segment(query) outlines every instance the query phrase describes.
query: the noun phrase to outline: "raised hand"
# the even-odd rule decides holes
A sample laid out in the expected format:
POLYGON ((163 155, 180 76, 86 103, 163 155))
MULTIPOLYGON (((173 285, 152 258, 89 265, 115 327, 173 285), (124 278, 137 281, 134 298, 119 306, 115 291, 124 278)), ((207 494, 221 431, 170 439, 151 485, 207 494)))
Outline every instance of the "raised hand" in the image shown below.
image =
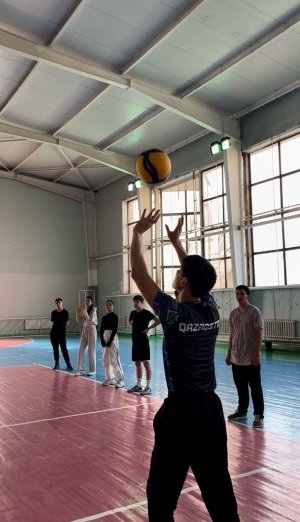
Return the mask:
POLYGON ((184 221, 183 214, 178 220, 178 222, 176 228, 172 231, 169 229, 168 225, 165 225, 168 237, 172 244, 173 245, 175 245, 179 243, 180 241, 180 236, 182 232, 182 229, 184 221))
POLYGON ((152 209, 148 215, 146 215, 147 210, 145 208, 140 219, 135 225, 133 229, 134 232, 137 232, 142 235, 144 233, 152 227, 158 220, 160 216, 160 210, 158 210, 152 209))

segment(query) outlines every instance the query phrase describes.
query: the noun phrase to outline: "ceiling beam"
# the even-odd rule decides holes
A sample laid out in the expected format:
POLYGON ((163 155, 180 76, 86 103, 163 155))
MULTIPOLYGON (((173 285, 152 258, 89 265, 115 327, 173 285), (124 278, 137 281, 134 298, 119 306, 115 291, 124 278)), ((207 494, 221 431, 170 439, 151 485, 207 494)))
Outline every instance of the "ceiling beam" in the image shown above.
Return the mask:
POLYGON ((82 146, 77 143, 72 143, 63 140, 65 139, 60 139, 59 142, 61 146, 70 150, 77 152, 81 155, 90 159, 93 159, 109 167, 111 167, 122 172, 136 176, 135 159, 121 154, 114 153, 110 153, 102 152, 96 149, 88 148, 82 144, 82 146))
POLYGON ((233 138, 239 140, 240 136, 239 126, 238 122, 233 120, 226 116, 198 103, 195 103, 188 100, 183 100, 162 91, 157 90, 147 83, 136 82, 135 80, 131 80, 131 89, 139 93, 143 94, 149 99, 163 107, 196 124, 220 135, 227 134, 233 138))
MULTIPOLYGON (((121 68, 119 72, 121 76, 127 73, 148 54, 161 42, 201 4, 205 0, 193 0, 189 6, 182 12, 156 36, 122 68, 121 68)), ((70 115, 52 134, 54 136, 58 134, 67 124, 97 100, 109 89, 110 85, 105 85, 97 92, 90 97, 85 104, 70 115)))
POLYGON ((61 184, 55 184, 51 181, 47 180, 43 180, 37 177, 24 175, 21 173, 11 172, 7 172, 0 169, 0 178, 3 178, 18 181, 41 189, 46 190, 55 194, 59 195, 82 202, 87 202, 95 205, 95 194, 92 192, 82 188, 76 187, 71 187, 67 185, 61 184))
POLYGON ((101 68, 90 65, 61 53, 52 50, 48 48, 2 30, 0 30, 0 46, 16 51, 17 53, 36 60, 49 63, 54 67, 61 68, 77 74, 126 89, 130 88, 152 100, 155 103, 168 109, 193 122, 218 134, 225 133, 236 139, 240 138, 238 124, 209 107, 198 104, 193 104, 159 90, 159 87, 154 85, 150 87, 148 83, 136 80, 123 78, 117 74, 101 68))
MULTIPOLYGON (((60 23, 54 37, 50 41, 48 45, 49 47, 53 46, 60 37, 62 33, 66 27, 80 9, 81 5, 87 0, 75 0, 73 5, 64 18, 60 23)), ((30 66, 29 70, 26 72, 21 81, 18 82, 17 86, 14 90, 9 96, 8 100, 5 101, 0 110, 0 114, 3 114, 8 107, 12 101, 22 88, 26 82, 32 75, 37 68, 38 64, 37 62, 30 66)))
POLYGON ((38 62, 46 63, 54 67, 69 71, 78 74, 78 75, 126 89, 129 87, 129 80, 122 77, 118 74, 102 68, 91 65, 49 48, 24 38, 2 30, 0 30, 0 46, 13 51, 21 55, 38 62))
POLYGON ((270 32, 260 39, 255 43, 247 47, 245 50, 238 54, 233 58, 222 65, 216 68, 209 74, 204 77, 187 89, 180 94, 180 97, 183 98, 187 97, 193 94, 206 85, 218 76, 235 65, 239 63, 255 52, 263 47, 291 28, 300 21, 300 12, 290 18, 285 22, 275 29, 270 32))
POLYGON ((93 147, 83 143, 62 139, 54 138, 48 135, 35 132, 15 126, 0 122, 0 132, 9 133, 15 136, 22 137, 35 142, 51 145, 58 147, 60 146, 78 153, 85 158, 92 159, 107 166, 136 177, 135 160, 128 156, 110 152, 103 152, 93 147))

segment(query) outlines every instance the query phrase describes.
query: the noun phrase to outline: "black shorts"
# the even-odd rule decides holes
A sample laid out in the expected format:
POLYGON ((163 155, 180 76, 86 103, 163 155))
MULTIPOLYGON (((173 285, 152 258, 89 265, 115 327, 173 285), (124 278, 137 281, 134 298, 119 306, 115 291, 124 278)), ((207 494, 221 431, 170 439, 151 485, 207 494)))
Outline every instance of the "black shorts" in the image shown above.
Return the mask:
POLYGON ((148 337, 145 333, 145 335, 137 339, 133 339, 132 344, 132 361, 149 361, 150 359, 150 346, 148 337))

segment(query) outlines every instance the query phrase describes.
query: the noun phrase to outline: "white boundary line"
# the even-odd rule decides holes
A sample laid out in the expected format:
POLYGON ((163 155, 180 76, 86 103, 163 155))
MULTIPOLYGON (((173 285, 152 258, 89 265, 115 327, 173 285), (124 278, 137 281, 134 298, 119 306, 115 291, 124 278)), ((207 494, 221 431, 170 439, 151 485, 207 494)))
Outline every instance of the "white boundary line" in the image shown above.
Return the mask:
POLYGON ((146 405, 144 404, 146 403, 142 403, 140 404, 134 405, 130 405, 119 407, 89 412, 74 414, 63 416, 52 418, 42 419, 20 423, 5 425, 0 426, 0 429, 27 425, 53 421, 75 417, 90 415, 109 412, 118 410, 131 409, 146 405))
MULTIPOLYGON (((94 515, 71 521, 72 522, 89 522, 103 518, 104 518, 110 515, 127 511, 133 509, 137 507, 145 506, 147 503, 147 499, 139 502, 131 504, 121 507, 110 510, 94 515)), ((262 467, 255 470, 232 476, 232 480, 242 478, 256 474, 260 473, 269 469, 269 468, 262 467)), ((192 491, 199 490, 199 486, 197 485, 186 488, 181 491, 181 495, 188 493, 192 491)))

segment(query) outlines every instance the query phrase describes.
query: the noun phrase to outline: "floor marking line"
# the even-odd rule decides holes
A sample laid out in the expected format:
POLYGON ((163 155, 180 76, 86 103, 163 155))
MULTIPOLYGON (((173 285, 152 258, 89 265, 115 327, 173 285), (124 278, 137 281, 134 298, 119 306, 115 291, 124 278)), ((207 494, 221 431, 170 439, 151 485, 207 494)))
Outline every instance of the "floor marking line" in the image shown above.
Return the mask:
MULTIPOLYGON (((71 521, 72 522, 89 522, 103 518, 113 514, 124 512, 135 508, 143 506, 147 504, 147 499, 139 502, 131 504, 110 510, 94 515, 78 519, 71 521)), ((263 467, 243 473, 231 476, 232 479, 237 479, 256 474, 260 473, 267 470, 267 468, 263 467)), ((199 490, 199 485, 194 485, 196 486, 191 486, 186 488, 181 491, 181 495, 188 493, 192 491, 199 490)))
POLYGON ((129 409, 137 408, 138 407, 143 406, 147 403, 140 403, 142 404, 133 405, 129 405, 121 407, 112 408, 103 410, 99 410, 90 412, 86 412, 77 414, 74 414, 63 416, 52 418, 35 420, 21 423, 17 423, 8 425, 4 425, 0 426, 0 429, 27 425, 45 422, 47 422, 64 419, 75 417, 90 415, 109 412, 118 410, 129 409))

